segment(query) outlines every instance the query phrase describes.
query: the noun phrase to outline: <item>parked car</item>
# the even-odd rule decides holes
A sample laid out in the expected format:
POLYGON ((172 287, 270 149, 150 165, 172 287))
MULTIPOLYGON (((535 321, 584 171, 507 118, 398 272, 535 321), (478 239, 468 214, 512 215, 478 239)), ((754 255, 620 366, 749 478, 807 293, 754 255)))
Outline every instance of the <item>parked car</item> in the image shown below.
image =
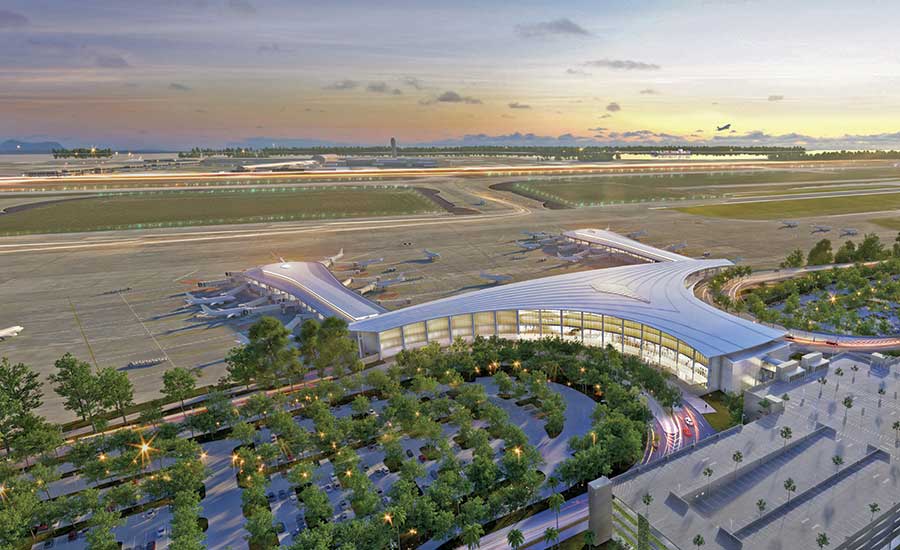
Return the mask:
POLYGON ((156 550, 156 540, 152 540, 147 542, 145 546, 145 550, 156 550))
POLYGON ((687 426, 693 426, 693 421, 691 417, 687 415, 686 414, 683 418, 684 422, 687 426))
POLYGON ((420 454, 418 458, 420 462, 425 463, 427 459, 425 455, 424 454, 420 454))
POLYGON ((683 426, 683 436, 688 438, 693 437, 693 433, 691 429, 687 426, 683 426))
POLYGON ((159 538, 164 537, 166 534, 166 526, 162 526, 158 528, 156 534, 158 539, 159 538))
POLYGON ((276 499, 276 497, 274 493, 273 492, 269 492, 266 496, 267 500, 269 503, 273 503, 276 499))
POLYGON ((412 458, 414 455, 413 451, 411 449, 407 449, 406 452, 407 457, 412 458))
POLYGON ((282 489, 278 491, 278 498, 281 500, 283 500, 287 498, 287 491, 283 489, 282 489))
POLYGON ((53 538, 49 538, 43 543, 43 547, 44 549, 48 549, 53 548, 55 543, 55 539, 53 538))

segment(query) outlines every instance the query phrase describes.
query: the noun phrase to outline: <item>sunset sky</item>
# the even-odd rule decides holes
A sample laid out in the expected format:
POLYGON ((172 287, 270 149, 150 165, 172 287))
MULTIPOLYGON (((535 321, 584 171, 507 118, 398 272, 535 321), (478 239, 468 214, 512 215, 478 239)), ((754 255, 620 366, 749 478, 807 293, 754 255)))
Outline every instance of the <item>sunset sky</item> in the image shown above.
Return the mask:
POLYGON ((57 140, 69 145, 111 145, 117 148, 215 146, 245 141, 314 140, 347 143, 381 143, 395 135, 402 144, 438 142, 569 143, 677 142, 692 141, 781 144, 803 143, 812 149, 843 147, 900 147, 900 2, 699 0, 691 1, 445 1, 161 0, 142 2, 119 0, 4 0, 0 5, 0 139, 57 140), (716 126, 728 123, 734 131, 716 132, 716 126))

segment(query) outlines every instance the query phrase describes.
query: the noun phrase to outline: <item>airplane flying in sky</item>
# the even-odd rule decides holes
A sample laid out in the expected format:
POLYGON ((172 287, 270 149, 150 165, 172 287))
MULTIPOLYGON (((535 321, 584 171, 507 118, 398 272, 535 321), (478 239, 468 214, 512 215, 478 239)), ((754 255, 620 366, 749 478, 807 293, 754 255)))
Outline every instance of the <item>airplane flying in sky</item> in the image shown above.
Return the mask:
POLYGON ((4 340, 8 338, 17 336, 25 328, 17 325, 0 330, 0 340, 4 340))
POLYGON ((436 252, 430 251, 427 249, 423 249, 423 253, 428 261, 433 262, 441 258, 440 254, 436 252))
POLYGON ((731 123, 729 123, 719 127, 721 126, 717 126, 716 129, 718 131, 723 131, 731 129, 731 123))

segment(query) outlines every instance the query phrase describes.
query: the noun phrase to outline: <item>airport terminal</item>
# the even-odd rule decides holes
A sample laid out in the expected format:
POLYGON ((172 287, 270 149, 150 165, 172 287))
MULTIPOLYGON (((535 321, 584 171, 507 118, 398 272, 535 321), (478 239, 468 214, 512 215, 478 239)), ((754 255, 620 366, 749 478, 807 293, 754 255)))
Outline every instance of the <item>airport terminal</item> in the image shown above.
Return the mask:
POLYGON ((565 232, 560 239, 585 249, 577 254, 619 255, 628 264, 610 268, 589 270, 508 284, 496 280, 486 288, 389 312, 347 286, 327 268, 340 258, 330 258, 322 262, 281 262, 230 274, 235 284, 247 284, 259 294, 268 294, 281 304, 297 306, 302 315, 323 317, 337 316, 347 321, 359 344, 360 356, 369 361, 389 358, 404 349, 413 349, 435 341, 446 347, 454 340, 496 336, 508 339, 534 339, 555 336, 597 346, 610 346, 666 370, 699 394, 717 390, 737 391, 755 384, 790 358, 789 343, 783 340, 784 332, 735 316, 707 304, 693 294, 695 283, 732 264, 729 260, 694 259, 647 245, 607 230, 584 229, 565 232))

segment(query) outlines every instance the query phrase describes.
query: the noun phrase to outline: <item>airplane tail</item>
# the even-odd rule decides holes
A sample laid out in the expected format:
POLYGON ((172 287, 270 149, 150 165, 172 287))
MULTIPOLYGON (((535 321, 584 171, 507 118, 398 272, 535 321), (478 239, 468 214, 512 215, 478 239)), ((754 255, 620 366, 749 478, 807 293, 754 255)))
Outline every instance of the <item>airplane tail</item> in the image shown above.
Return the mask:
POLYGON ((213 310, 206 305, 205 304, 201 304, 201 311, 205 314, 209 316, 213 316, 215 313, 213 310))

